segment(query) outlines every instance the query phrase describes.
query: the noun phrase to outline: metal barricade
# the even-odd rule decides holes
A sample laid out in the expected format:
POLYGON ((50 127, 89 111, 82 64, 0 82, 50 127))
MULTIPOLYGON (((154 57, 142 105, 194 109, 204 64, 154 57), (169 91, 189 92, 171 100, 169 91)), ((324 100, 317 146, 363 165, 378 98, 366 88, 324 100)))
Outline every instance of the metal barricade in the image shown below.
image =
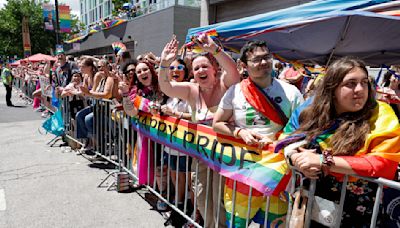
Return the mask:
MULTIPOLYGON (((175 155, 165 152, 165 146, 148 139, 146 152, 148 158, 145 165, 147 170, 147 183, 144 187, 170 208, 196 227, 202 227, 196 218, 197 209, 204 208, 200 212, 206 225, 213 219, 215 227, 222 227, 215 222, 225 217, 226 211, 219 206, 223 201, 222 197, 225 187, 224 177, 218 174, 215 180, 215 173, 196 158, 190 166, 190 156, 179 153, 174 168, 170 165, 175 155), (181 164, 179 159, 182 155, 186 158, 184 171, 179 172, 181 164), (210 214, 211 207, 214 212, 210 214)), ((114 111, 110 100, 95 100, 94 107, 94 136, 96 140, 95 153, 116 166, 115 170, 109 174, 99 186, 103 184, 108 177, 119 179, 119 175, 126 174, 130 175, 129 182, 138 182, 138 171, 134 168, 138 164, 133 164, 135 149, 137 154, 141 153, 138 149, 138 133, 131 126, 131 118, 122 111, 114 111)), ((376 199, 380 199, 384 186, 400 190, 400 183, 382 178, 370 178, 351 175, 378 184, 376 199)), ((315 181, 312 181, 308 192, 309 199, 305 219, 305 226, 310 228, 314 194, 317 187, 315 181)), ((254 188, 250 185, 246 204, 247 209, 244 227, 248 227, 252 221, 251 213, 254 188)), ((229 221, 230 227, 235 227, 235 210, 237 206, 237 182, 234 180, 232 195, 232 212, 229 221)), ((263 228, 268 226, 268 218, 271 205, 271 197, 262 197, 265 202, 263 228)), ((349 176, 345 176, 343 182, 339 208, 339 213, 342 214, 346 191, 349 176)), ((375 227, 377 219, 380 200, 376 200, 370 227, 375 227)), ((286 227, 288 227, 293 204, 289 203, 286 219, 286 227)), ((289 189, 295 189, 296 178, 293 174, 289 189)), ((63 112, 66 126, 70 126, 68 113, 63 112)), ((69 105, 64 98, 63 107, 67 110, 69 105)), ((115 181, 108 187, 118 186, 118 181, 115 181)), ((336 227, 340 226, 339 220, 336 227)))
MULTIPOLYGON (((382 178, 376 178, 366 177, 355 175, 344 175, 340 195, 340 199, 337 210, 338 219, 334 223, 335 227, 341 227, 342 216, 344 205, 347 190, 347 185, 349 182, 349 178, 351 177, 370 182, 378 184, 377 190, 375 195, 375 199, 371 218, 370 227, 372 228, 376 227, 377 220, 379 213, 379 208, 382 203, 383 189, 385 187, 395 189, 400 191, 400 183, 395 181, 382 178)), ((315 195, 315 192, 318 187, 316 184, 316 180, 311 180, 307 196, 308 198, 306 212, 304 220, 305 221, 304 226, 305 228, 311 227, 311 219, 315 195)), ((293 192, 296 187, 296 173, 300 172, 292 168, 293 173, 290 184, 290 188, 293 192)), ((286 220, 289 222, 293 204, 291 201, 287 215, 286 220)), ((286 223, 286 227, 289 227, 289 223, 286 223)))
POLYGON ((33 96, 32 95, 36 88, 36 86, 35 81, 29 80, 30 81, 25 81, 24 78, 19 77, 15 77, 13 81, 13 86, 20 94, 20 98, 25 101, 25 104, 32 104, 33 100, 33 96))

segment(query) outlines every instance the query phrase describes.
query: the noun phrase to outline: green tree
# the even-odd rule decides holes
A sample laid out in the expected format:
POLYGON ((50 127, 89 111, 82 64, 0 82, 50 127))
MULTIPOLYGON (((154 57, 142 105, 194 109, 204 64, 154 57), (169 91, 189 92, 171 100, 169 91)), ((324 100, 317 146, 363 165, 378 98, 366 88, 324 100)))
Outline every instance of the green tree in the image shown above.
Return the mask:
POLYGON ((33 0, 8 0, 7 4, 0 11, 0 55, 5 55, 12 56, 16 55, 20 57, 23 56, 22 27, 22 19, 25 15, 29 20, 30 37, 31 43, 32 54, 39 53, 50 53, 50 49, 55 47, 55 33, 52 31, 48 31, 44 30, 44 26, 42 14, 42 9, 40 4, 36 4, 33 0))
POLYGON ((119 11, 118 13, 118 9, 122 9, 123 4, 131 1, 127 0, 112 0, 113 6, 114 4, 114 8, 112 12, 112 13, 114 16, 118 15, 119 11))

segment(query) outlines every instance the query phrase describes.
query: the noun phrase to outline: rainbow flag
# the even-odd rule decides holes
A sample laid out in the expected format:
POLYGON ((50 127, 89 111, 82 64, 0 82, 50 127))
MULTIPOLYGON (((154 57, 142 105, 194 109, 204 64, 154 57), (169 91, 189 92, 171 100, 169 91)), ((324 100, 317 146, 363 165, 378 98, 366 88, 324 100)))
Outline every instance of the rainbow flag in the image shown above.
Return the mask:
MULTIPOLYGON (((399 162, 400 162, 400 125, 398 119, 393 110, 388 104, 379 101, 372 116, 370 119, 371 127, 372 125, 371 131, 367 136, 364 146, 353 156, 341 156, 352 168, 359 176, 382 177, 389 179, 393 179, 395 173, 399 162), (371 169, 368 164, 375 164, 371 169), (363 158, 363 162, 358 158, 363 158)), ((284 129, 284 134, 288 135, 295 131, 299 126, 298 120, 301 110, 305 109, 307 105, 311 105, 312 101, 311 100, 307 100, 292 115, 288 123, 284 129)), ((329 148, 331 146, 329 142, 333 132, 328 132, 317 137, 316 141, 320 146, 322 150, 329 148)), ((340 178, 344 175, 330 173, 339 178, 340 178)))
POLYGON ((59 14, 60 28, 60 32, 67 33, 71 32, 71 22, 70 9, 68 5, 59 5, 58 10, 59 8, 59 14))
POLYGON ((273 153, 273 146, 270 145, 262 150, 252 146, 247 145, 242 141, 232 137, 223 135, 216 134, 210 127, 170 117, 150 114, 141 112, 138 116, 131 119, 132 127, 148 138, 183 153, 201 160, 211 168, 226 177, 253 186, 253 188, 265 195, 271 195, 282 190, 287 186, 279 184, 282 180, 289 181, 288 167, 285 160, 283 154, 277 154, 273 153), (283 188, 277 191, 278 185, 283 188))
POLYGON ((195 53, 200 53, 204 51, 197 45, 195 41, 200 35, 205 34, 209 36, 213 39, 217 38, 218 36, 218 34, 216 30, 214 29, 212 30, 206 31, 197 33, 197 34, 191 37, 191 41, 186 44, 185 46, 190 49, 195 53))
POLYGON ((114 27, 124 23, 128 21, 124 19, 113 19, 111 20, 107 20, 109 21, 102 20, 102 24, 103 30, 106 30, 114 27))

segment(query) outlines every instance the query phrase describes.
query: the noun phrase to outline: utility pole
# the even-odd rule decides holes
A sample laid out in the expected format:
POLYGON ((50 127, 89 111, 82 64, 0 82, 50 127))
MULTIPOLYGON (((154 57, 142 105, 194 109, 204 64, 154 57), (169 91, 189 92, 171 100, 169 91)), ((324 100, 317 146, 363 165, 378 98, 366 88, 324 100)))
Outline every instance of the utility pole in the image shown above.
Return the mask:
POLYGON ((57 45, 60 44, 59 31, 60 31, 59 26, 59 17, 58 4, 58 0, 55 0, 55 6, 56 20, 55 27, 56 39, 56 43, 57 45))

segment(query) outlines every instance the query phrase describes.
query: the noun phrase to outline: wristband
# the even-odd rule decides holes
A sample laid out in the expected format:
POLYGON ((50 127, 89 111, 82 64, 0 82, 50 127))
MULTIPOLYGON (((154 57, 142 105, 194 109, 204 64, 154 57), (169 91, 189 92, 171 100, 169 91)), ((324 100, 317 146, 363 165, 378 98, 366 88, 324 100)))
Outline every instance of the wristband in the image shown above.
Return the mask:
POLYGON ((214 55, 214 56, 221 52, 222 50, 223 49, 219 46, 217 46, 216 51, 215 49, 214 53, 211 54, 214 55))
POLYGON ((239 134, 242 129, 243 131, 243 128, 239 128, 236 132, 236 134, 234 134, 235 139, 236 138, 239 138, 239 134))
POLYGON ((181 119, 183 116, 183 112, 180 112, 180 114, 178 118, 181 119))
POLYGON ((168 66, 164 66, 160 64, 159 67, 161 69, 168 69, 170 67, 168 66))

